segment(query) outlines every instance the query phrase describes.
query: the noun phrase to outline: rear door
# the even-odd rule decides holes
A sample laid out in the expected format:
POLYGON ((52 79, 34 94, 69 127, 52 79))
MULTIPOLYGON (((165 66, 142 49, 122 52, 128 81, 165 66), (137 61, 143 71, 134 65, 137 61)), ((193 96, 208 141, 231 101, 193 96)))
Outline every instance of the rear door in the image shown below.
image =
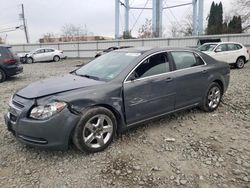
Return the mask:
POLYGON ((124 83, 124 97, 125 111, 127 124, 132 124, 136 122, 144 120, 148 118, 169 112, 174 110, 175 94, 174 74, 171 71, 171 67, 167 53, 163 52, 148 56, 135 70, 131 72, 127 79, 124 83))
POLYGON ((45 49, 44 58, 45 61, 49 61, 53 60, 54 55, 54 51, 56 50, 53 49, 45 49))
POLYGON ((238 58, 239 57, 242 55, 241 50, 240 48, 239 50, 236 44, 227 44, 229 54, 228 52, 228 63, 236 63, 236 61, 238 58))
POLYGON ((207 80, 209 75, 208 72, 207 67, 205 63, 199 55, 190 51, 172 51, 171 54, 172 60, 174 61, 175 67, 175 73, 176 95, 176 100, 175 109, 179 109, 194 105, 201 102, 202 99, 207 87, 207 80))

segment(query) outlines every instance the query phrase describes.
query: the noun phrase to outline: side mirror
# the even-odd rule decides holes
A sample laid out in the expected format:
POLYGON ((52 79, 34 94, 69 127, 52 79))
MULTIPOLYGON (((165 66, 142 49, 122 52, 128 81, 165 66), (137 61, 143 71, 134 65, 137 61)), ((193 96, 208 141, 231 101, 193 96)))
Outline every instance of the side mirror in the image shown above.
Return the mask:
POLYGON ((216 49, 215 52, 222 52, 222 49, 218 48, 220 49, 216 49))

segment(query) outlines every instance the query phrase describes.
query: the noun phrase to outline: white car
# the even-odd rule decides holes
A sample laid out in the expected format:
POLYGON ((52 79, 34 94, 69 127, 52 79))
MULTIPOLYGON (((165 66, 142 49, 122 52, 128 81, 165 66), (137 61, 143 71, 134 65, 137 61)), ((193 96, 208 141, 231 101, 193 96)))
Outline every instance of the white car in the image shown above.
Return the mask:
POLYGON ((63 51, 54 49, 52 48, 39 48, 25 55, 24 58, 26 63, 30 64, 34 62, 47 61, 54 61, 56 62, 61 60, 59 59, 63 59, 67 57, 63 54, 63 51))
POLYGON ((240 43, 230 42, 220 42, 218 43, 206 43, 199 47, 198 49, 203 52, 209 55, 215 59, 219 61, 222 61, 233 65, 237 67, 238 68, 243 68, 246 62, 247 63, 249 60, 249 52, 247 48, 241 44, 240 43))

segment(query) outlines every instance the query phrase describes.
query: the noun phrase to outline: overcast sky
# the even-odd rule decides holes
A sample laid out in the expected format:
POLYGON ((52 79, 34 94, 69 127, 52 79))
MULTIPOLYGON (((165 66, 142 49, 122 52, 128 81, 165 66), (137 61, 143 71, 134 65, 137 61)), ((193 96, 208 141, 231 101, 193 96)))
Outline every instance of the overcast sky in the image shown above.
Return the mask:
MULTIPOLYGON (((44 34, 49 33, 60 34, 63 25, 71 23, 78 26, 87 26, 88 31, 96 35, 110 36, 114 38, 114 20, 115 10, 114 8, 115 0, 0 0, 1 9, 0 14, 0 37, 7 40, 5 41, 10 44, 19 43, 25 43, 25 36, 23 30, 18 30, 6 33, 1 33, 4 29, 18 26, 23 23, 19 20, 19 13, 21 13, 21 4, 24 3, 25 15, 27 20, 29 37, 31 42, 37 42, 44 34)), ((170 30, 172 24, 179 23, 189 14, 192 14, 192 5, 181 7, 169 10, 164 10, 163 15, 163 28, 164 36, 171 36, 170 30)), ((151 19, 152 15, 151 11, 147 10, 143 11, 140 18, 138 20, 137 24, 134 24, 141 10, 131 10, 130 19, 130 29, 133 28, 132 33, 135 37, 137 34, 138 28, 144 23, 146 18, 151 19)), ((165 0, 164 5, 170 6, 178 4, 191 2, 193 0, 165 0)), ((229 12, 231 9, 233 0, 221 0, 224 7, 224 12, 229 12)), ((205 5, 204 6, 204 20, 205 20, 210 9, 210 6, 213 0, 204 0, 205 5)), ((131 6, 138 6, 143 7, 148 0, 130 0, 131 6)), ((121 12, 120 25, 121 29, 124 28, 124 18, 122 10, 121 12)), ((147 7, 152 7, 152 0, 149 0, 147 7)), ((215 0, 215 2, 220 2, 220 0, 215 0)))

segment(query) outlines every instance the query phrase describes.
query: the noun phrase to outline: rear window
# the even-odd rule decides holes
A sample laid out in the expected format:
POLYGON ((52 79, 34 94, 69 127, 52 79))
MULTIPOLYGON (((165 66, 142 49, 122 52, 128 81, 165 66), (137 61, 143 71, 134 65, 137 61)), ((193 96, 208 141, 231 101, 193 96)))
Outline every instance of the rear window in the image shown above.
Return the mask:
POLYGON ((14 54, 14 52, 13 52, 11 47, 0 47, 0 58, 13 58, 14 54))

